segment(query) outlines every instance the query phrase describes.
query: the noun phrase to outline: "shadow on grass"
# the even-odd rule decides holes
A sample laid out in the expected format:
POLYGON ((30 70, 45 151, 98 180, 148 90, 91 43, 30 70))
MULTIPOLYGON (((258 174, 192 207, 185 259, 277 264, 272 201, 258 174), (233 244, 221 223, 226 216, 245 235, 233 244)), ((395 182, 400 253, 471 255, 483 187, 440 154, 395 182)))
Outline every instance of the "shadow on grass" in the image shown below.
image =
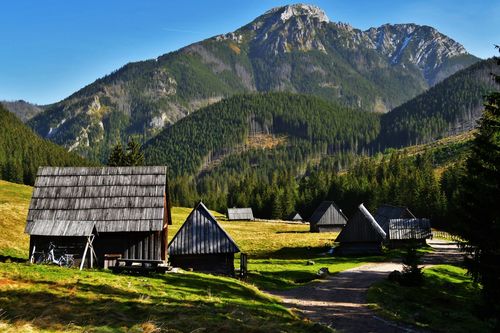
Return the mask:
POLYGON ((24 258, 7 255, 0 255, 0 262, 7 263, 11 262, 14 263, 24 263, 28 261, 28 259, 24 258))
MULTIPOLYGON (((285 331, 304 332, 311 332, 312 325, 296 319, 280 305, 253 289, 227 278, 210 277, 199 274, 159 275, 147 279, 122 277, 117 279, 112 275, 99 272, 85 276, 77 275, 74 283, 57 283, 45 280, 35 280, 7 289, 0 289, 0 302, 3 313, 2 320, 15 326, 27 322, 36 329, 52 331, 66 331, 65 326, 76 330, 117 331, 128 331, 133 327, 138 327, 146 322, 154 322, 163 330, 176 329, 182 332, 189 332, 202 328, 207 331, 230 332, 236 331, 253 332, 285 331)), ((65 278, 70 275, 66 272, 65 278)))

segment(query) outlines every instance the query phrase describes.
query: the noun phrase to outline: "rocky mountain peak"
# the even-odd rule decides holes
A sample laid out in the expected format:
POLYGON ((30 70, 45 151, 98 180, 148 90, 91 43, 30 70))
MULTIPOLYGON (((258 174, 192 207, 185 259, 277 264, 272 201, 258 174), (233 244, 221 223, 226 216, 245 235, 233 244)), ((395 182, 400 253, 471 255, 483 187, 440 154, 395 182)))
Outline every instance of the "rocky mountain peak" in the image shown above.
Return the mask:
POLYGON ((293 17, 305 17, 309 19, 316 20, 320 22, 329 22, 329 19, 323 10, 317 6, 304 4, 294 4, 280 7, 276 7, 266 12, 264 15, 271 14, 278 14, 280 20, 284 23, 293 17))
POLYGON ((269 54, 278 54, 290 52, 296 50, 302 51, 317 50, 327 53, 320 36, 324 26, 330 22, 323 10, 316 6, 301 4, 295 4, 271 9, 253 21, 248 27, 255 32, 254 36, 253 43, 262 53, 269 54))

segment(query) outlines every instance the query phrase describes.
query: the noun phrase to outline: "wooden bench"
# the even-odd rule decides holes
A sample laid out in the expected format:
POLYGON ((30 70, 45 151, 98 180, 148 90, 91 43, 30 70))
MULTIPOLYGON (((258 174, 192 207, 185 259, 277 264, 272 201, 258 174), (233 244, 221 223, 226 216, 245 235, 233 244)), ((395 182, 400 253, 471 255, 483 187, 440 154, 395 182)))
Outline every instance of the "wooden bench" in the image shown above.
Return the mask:
POLYGON ((116 260, 116 265, 109 268, 115 273, 125 272, 144 273, 154 272, 161 273, 165 273, 168 269, 168 267, 161 264, 165 263, 161 260, 136 259, 124 259, 120 258, 116 260))

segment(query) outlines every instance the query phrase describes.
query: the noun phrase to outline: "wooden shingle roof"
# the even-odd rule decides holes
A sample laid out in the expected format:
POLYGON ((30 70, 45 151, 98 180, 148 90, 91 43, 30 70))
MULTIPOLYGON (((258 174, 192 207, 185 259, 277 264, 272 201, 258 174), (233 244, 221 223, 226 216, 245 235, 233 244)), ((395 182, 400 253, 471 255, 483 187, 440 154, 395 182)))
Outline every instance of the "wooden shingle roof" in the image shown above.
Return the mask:
POLYGON ((141 166, 139 167, 43 167, 39 168, 30 205, 25 232, 31 234, 36 230, 40 232, 49 232, 38 230, 43 226, 56 232, 55 223, 75 223, 73 227, 65 226, 65 233, 76 233, 77 226, 87 222, 93 224, 99 232, 156 231, 163 231, 164 217, 167 208, 166 203, 167 169, 163 166, 141 166))
POLYGON ((169 244, 168 249, 170 255, 208 254, 236 253, 240 251, 237 245, 220 225, 201 201, 193 210, 169 244))
POLYGON ((348 219, 339 207, 332 201, 323 201, 316 209, 311 216, 309 220, 312 224, 328 224, 329 221, 322 221, 322 218, 324 215, 331 207, 337 212, 339 219, 336 219, 334 224, 345 225, 348 219))
POLYGON ((228 219, 231 220, 254 220, 254 218, 252 208, 228 208, 227 215, 228 219))
POLYGON ((385 204, 379 207, 376 212, 374 216, 379 225, 388 233, 389 227, 389 221, 392 219, 398 219, 405 218, 407 219, 412 218, 416 218, 407 207, 389 205, 385 204))
POLYGON ((342 230, 335 241, 338 242, 381 242, 385 239, 386 235, 385 233, 370 213, 364 206, 363 204, 359 204, 359 209, 342 230))
POLYGON ((430 221, 427 219, 422 219, 412 218, 410 219, 391 219, 389 222, 388 235, 389 239, 394 240, 408 240, 413 239, 417 240, 426 239, 432 235, 430 221))

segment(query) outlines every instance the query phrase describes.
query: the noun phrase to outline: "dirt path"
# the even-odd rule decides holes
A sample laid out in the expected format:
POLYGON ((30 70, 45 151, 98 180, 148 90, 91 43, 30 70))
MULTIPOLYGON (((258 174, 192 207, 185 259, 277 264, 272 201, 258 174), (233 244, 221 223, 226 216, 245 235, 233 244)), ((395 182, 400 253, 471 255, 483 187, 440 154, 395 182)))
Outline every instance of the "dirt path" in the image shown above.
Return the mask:
MULTIPOLYGON (((376 316, 374 312, 369 309, 366 303, 366 294, 369 287, 374 283, 386 277, 392 271, 401 269, 401 263, 373 263, 344 271, 324 280, 286 291, 272 292, 273 295, 278 296, 287 307, 300 311, 304 316, 311 320, 333 328, 341 332, 423 332, 422 330, 403 324, 389 321, 376 316)), ((425 265, 452 263, 458 262, 462 257, 455 244, 443 241, 435 240, 427 242, 435 249, 434 253, 426 255, 423 259, 425 265)))

